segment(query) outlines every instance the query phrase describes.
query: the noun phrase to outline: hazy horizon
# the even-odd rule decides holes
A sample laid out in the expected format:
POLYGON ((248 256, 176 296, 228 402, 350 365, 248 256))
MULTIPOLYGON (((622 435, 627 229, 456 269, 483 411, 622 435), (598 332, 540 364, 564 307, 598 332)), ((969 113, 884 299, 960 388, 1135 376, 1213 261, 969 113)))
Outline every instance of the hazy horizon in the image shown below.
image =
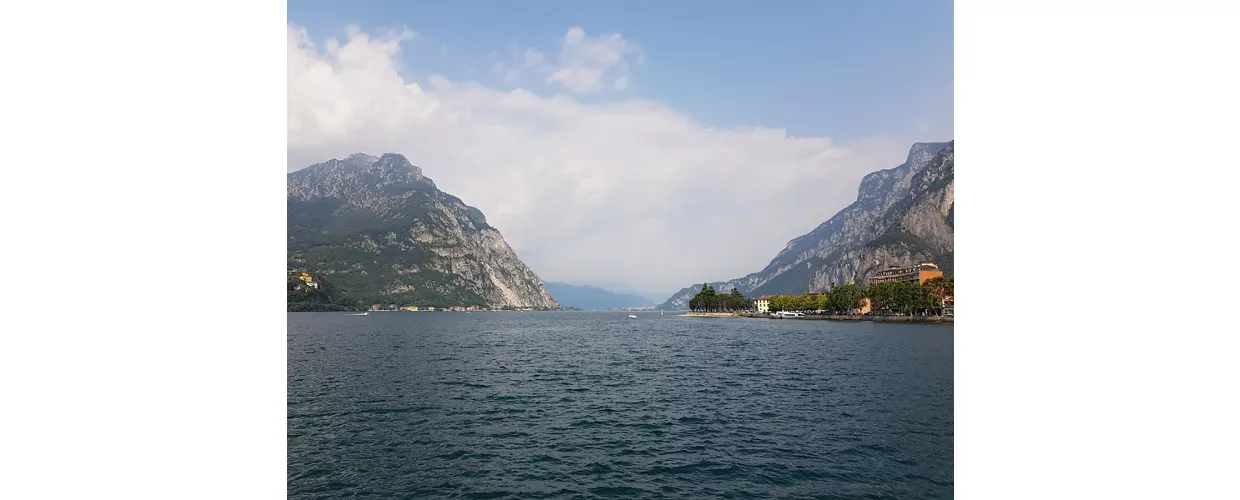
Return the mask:
POLYGON ((534 5, 488 5, 487 20, 469 14, 467 5, 347 5, 290 4, 288 15, 288 172, 354 153, 405 155, 441 188, 480 210, 543 281, 590 284, 623 282, 644 294, 673 292, 694 283, 732 279, 760 270, 793 238, 807 232, 853 201, 860 178, 867 173, 900 165, 913 143, 952 140, 952 3, 911 1, 896 9, 867 5, 786 4, 778 8, 700 3, 613 5, 548 2, 534 5), (687 21, 704 16, 712 22, 693 26, 687 21))

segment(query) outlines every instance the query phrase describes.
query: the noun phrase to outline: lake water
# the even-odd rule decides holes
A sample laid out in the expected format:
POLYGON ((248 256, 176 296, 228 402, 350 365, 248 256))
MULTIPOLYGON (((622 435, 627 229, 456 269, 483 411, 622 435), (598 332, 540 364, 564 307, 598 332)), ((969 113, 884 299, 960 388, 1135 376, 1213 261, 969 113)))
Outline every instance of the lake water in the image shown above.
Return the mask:
POLYGON ((288 497, 295 498, 949 498, 953 496, 953 328, 949 325, 685 317, 642 313, 632 320, 623 312, 503 313, 379 313, 362 316, 328 313, 288 313, 288 497))

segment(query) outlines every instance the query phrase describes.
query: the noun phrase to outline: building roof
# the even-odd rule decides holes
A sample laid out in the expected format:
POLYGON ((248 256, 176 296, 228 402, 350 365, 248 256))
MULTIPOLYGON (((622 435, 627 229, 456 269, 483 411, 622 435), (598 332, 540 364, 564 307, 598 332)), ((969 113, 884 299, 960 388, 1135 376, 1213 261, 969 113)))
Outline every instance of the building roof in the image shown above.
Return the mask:
POLYGON ((758 297, 754 300, 769 300, 773 297, 769 295, 764 295, 759 297, 758 297))
POLYGON ((928 262, 923 262, 912 266, 903 268, 889 268, 875 272, 871 277, 876 277, 897 276, 905 274, 910 274, 922 271, 941 271, 935 264, 928 262))

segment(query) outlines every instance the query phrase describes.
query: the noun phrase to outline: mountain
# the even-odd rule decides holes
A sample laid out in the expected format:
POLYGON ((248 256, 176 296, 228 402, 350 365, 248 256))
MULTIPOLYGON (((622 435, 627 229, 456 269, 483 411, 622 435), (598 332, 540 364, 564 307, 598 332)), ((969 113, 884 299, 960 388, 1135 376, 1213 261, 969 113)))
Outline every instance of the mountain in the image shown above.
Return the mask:
POLYGON ((612 281, 596 281, 591 283, 581 282, 567 282, 564 284, 580 286, 593 286, 615 294, 637 296, 646 299, 647 305, 652 304, 656 304, 662 301, 671 294, 667 292, 657 292, 641 291, 627 283, 612 281))
POLYGON ((656 304, 665 297, 667 297, 672 294, 664 292, 661 293, 657 292, 652 293, 645 293, 641 294, 642 297, 647 299, 647 303, 656 304))
POLYGON ((362 305, 351 299, 348 295, 338 292, 331 283, 321 277, 316 279, 309 276, 302 280, 300 273, 294 272, 289 272, 287 278, 287 304, 289 312, 316 311, 336 311, 359 310, 362 305))
POLYGON ((545 286, 555 300, 561 305, 578 308, 585 310, 608 310, 620 308, 649 306, 657 301, 633 294, 626 294, 609 291, 599 287, 588 285, 572 285, 567 283, 553 282, 546 282, 545 286))
POLYGON ((359 153, 342 160, 334 159, 287 174, 288 243, 287 250, 288 267, 327 277, 336 287, 363 301, 407 305, 558 308, 536 274, 521 261, 495 228, 488 225, 481 211, 444 192, 401 154, 387 154, 375 157, 359 153))
POLYGON ((616 281, 596 281, 585 282, 573 281, 564 282, 565 284, 577 286, 591 286, 603 289, 615 293, 637 295, 642 295, 636 288, 626 282, 616 281))
MULTIPOLYGON (((794 239, 761 271, 728 281, 710 283, 722 294, 735 288, 750 297, 768 294, 797 294, 828 289, 833 285, 852 283, 864 284, 871 274, 889 265, 908 266, 924 259, 933 261, 947 273, 952 273, 954 258, 954 141, 943 143, 917 143, 912 146, 905 162, 897 167, 870 173, 860 181, 857 200, 808 233, 794 239)), ((684 309, 703 284, 699 283, 683 288, 662 304, 660 309, 684 309)))

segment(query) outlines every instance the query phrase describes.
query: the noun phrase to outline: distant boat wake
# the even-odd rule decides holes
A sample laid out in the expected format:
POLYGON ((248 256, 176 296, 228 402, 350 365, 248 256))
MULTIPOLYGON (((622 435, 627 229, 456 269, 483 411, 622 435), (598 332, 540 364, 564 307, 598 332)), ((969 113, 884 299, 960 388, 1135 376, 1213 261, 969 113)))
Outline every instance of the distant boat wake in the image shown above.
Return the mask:
POLYGON ((368 310, 367 312, 357 313, 350 314, 348 315, 360 316, 364 316, 368 315, 368 310))

